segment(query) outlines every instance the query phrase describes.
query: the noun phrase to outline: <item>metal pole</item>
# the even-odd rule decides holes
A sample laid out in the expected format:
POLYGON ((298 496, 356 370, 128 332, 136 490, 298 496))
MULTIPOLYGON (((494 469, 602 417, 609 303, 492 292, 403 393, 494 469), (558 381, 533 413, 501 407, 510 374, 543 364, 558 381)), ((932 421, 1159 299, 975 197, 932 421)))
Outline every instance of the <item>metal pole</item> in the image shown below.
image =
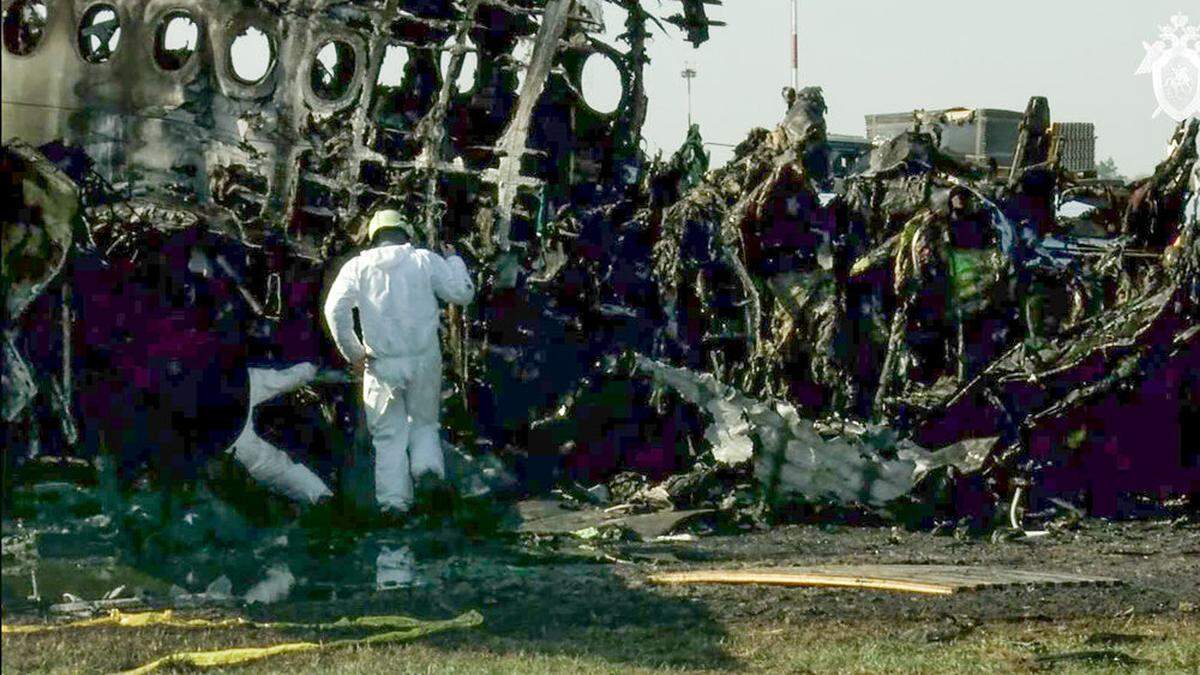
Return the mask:
POLYGON ((685 79, 687 90, 687 110, 688 130, 692 125, 692 80, 697 76, 697 71, 689 65, 685 63, 685 67, 680 75, 685 79))
POLYGON ((73 399, 73 370, 72 366, 73 316, 72 308, 71 285, 69 281, 64 281, 61 293, 61 321, 62 343, 62 367, 61 382, 66 415, 70 413, 70 406, 73 399))
POLYGON ((799 89, 799 69, 798 46, 798 28, 799 24, 798 17, 799 10, 798 6, 799 0, 792 0, 792 77, 793 81, 792 86, 798 93, 799 89))
POLYGON ((690 130, 692 123, 692 91, 691 80, 690 76, 687 80, 687 114, 688 126, 690 130))

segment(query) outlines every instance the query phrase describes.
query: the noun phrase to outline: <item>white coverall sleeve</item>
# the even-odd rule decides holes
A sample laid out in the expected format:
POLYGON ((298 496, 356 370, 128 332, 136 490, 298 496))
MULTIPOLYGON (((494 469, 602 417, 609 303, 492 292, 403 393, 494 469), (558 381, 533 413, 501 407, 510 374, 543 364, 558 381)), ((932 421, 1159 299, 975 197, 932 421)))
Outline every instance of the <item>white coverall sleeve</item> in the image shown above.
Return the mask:
POLYGON ((448 258, 443 258, 435 253, 431 256, 433 260, 432 279, 433 289, 438 298, 451 304, 464 305, 470 303, 473 298, 475 290, 473 282, 464 262, 459 256, 453 255, 448 258))
POLYGON ((366 351, 354 330, 352 309, 358 304, 357 258, 343 265, 331 287, 324 306, 324 315, 336 346, 344 357, 351 363, 355 363, 366 357, 366 351))

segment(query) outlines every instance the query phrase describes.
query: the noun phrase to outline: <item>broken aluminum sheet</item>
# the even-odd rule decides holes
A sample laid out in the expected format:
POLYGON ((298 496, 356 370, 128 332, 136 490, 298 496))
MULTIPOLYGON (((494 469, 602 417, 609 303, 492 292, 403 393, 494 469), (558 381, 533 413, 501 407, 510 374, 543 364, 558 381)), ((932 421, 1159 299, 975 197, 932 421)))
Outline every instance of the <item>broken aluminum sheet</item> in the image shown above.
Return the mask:
POLYGON ((558 48, 559 42, 567 27, 573 2, 569 0, 555 0, 546 7, 535 42, 534 51, 520 91, 516 110, 496 146, 500 159, 497 170, 491 176, 497 185, 499 218, 497 239, 502 250, 507 250, 509 232, 518 185, 522 183, 521 176, 521 161, 526 152, 526 144, 536 104, 550 74, 558 48))
POLYGON ((1082 200, 1074 199, 1059 205, 1056 214, 1060 220, 1085 218, 1097 210, 1097 206, 1082 200))
POLYGON ((932 452, 908 440, 900 439, 891 429, 844 425, 843 432, 829 439, 820 433, 813 421, 803 418, 790 403, 757 401, 716 380, 711 374, 698 374, 638 356, 638 367, 708 413, 711 423, 705 433, 716 462, 732 465, 754 460, 754 473, 770 502, 828 502, 882 507, 911 492, 925 476, 950 465, 963 472, 977 471, 998 442, 996 437, 966 439, 932 452))
POLYGON ((520 533, 587 536, 604 527, 618 527, 632 532, 645 541, 670 534, 686 523, 696 518, 714 512, 710 509, 701 509, 674 511, 662 511, 633 515, 596 509, 567 509, 559 502, 551 500, 527 500, 517 504, 517 510, 522 522, 515 529, 520 533))
MULTIPOLYGON (((12 141, 5 149, 26 166, 21 182, 24 212, 41 216, 38 222, 19 222, 16 212, 10 211, 4 216, 2 237, 4 263, 0 272, 5 292, 5 320, 14 323, 55 278, 63 267, 73 241, 74 229, 79 217, 79 191, 73 180, 51 163, 38 151, 19 141, 12 141)), ((6 209, 15 209, 18 205, 6 205, 6 209)))
POLYGON ((0 386, 3 390, 3 394, 0 398, 0 417, 7 423, 12 423, 36 396, 37 387, 28 363, 24 360, 14 343, 12 334, 6 331, 3 336, 3 357, 2 378, 0 378, 0 386))

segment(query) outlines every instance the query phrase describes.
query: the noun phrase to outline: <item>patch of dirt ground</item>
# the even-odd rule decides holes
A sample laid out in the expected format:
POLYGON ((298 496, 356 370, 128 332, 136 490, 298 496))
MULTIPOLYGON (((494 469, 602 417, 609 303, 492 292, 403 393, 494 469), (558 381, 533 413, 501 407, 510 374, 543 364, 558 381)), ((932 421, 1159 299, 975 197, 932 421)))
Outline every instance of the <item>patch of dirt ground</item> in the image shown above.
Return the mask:
MULTIPOLYGON (((1111 523, 1088 520, 1075 529, 1024 540, 963 539, 887 528, 787 526, 764 532, 704 537, 691 541, 566 543, 535 556, 527 546, 442 533, 414 543, 418 584, 400 590, 343 592, 325 598, 300 592, 284 603, 206 612, 223 615, 232 612, 256 619, 308 621, 382 613, 443 619, 476 608, 486 617, 483 627, 433 636, 414 644, 272 660, 248 668, 251 673, 317 669, 329 672, 626 672, 666 668, 691 671, 938 672, 941 667, 982 672, 1045 669, 1067 672, 1121 669, 1135 665, 1149 672, 1194 672, 1199 666, 1200 524, 1176 522, 1111 523), (707 568, 883 563, 984 565, 1119 578, 1124 584, 1114 587, 1014 587, 936 596, 869 590, 724 586, 658 586, 647 583, 651 573, 707 568)), ((269 632, 193 631, 96 629, 87 640, 50 636, 4 636, 5 672, 71 672, 128 668, 176 650, 267 644, 290 638, 269 632)), ((6 610, 6 621, 36 620, 33 615, 14 616, 6 610)))

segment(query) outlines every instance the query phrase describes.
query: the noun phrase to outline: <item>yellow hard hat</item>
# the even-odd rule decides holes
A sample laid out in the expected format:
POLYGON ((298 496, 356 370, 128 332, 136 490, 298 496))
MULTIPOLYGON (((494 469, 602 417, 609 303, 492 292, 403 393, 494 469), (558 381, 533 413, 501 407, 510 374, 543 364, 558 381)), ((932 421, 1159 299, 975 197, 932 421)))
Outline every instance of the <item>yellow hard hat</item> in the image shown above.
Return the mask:
POLYGON ((399 211, 392 209, 385 209, 376 212, 369 223, 368 228, 368 235, 369 239, 373 239, 378 231, 385 228, 398 228, 411 238, 414 236, 410 225, 403 217, 399 211))

